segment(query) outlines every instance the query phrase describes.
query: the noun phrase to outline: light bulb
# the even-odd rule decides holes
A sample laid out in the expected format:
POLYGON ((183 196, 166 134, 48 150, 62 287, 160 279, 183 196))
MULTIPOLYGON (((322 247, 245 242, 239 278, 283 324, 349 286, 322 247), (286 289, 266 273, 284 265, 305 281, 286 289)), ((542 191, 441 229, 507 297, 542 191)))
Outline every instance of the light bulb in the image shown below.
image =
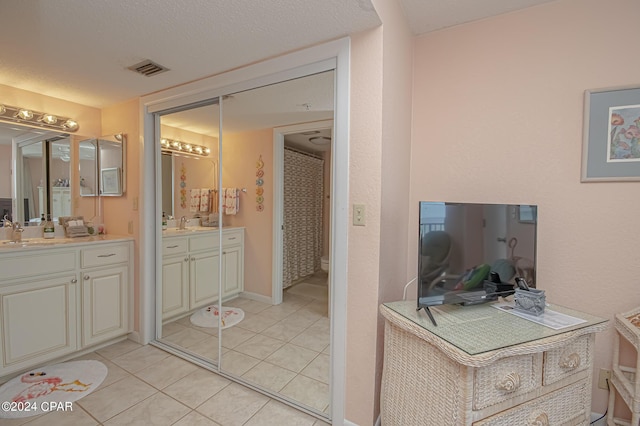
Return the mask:
POLYGON ((78 123, 73 120, 69 119, 61 126, 70 131, 74 131, 78 129, 78 123))
POLYGON ((40 120, 45 123, 51 125, 52 125, 56 124, 58 120, 57 117, 51 114, 44 114, 41 118, 40 120))
POLYGON ((31 110, 24 109, 20 109, 17 114, 18 118, 25 120, 29 120, 33 118, 33 112, 29 111, 31 110))

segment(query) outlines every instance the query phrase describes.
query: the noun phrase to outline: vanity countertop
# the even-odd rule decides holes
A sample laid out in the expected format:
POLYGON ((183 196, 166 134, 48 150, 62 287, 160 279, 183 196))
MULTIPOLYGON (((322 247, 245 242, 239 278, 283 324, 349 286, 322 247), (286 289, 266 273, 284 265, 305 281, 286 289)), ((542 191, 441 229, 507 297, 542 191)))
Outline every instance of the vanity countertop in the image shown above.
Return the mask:
POLYGON ((81 245, 105 243, 107 242, 128 241, 133 240, 134 237, 114 235, 99 235, 95 236, 70 238, 55 238, 51 239, 37 238, 24 238, 22 242, 14 243, 9 240, 0 240, 0 253, 44 249, 63 246, 66 247, 81 245))
MULTIPOLYGON (((162 236, 165 237, 185 236, 192 235, 198 233, 217 232, 222 228, 216 227, 192 226, 184 229, 173 228, 169 228, 162 231, 162 236)), ((227 227, 223 227, 222 230, 223 232, 240 229, 242 229, 245 227, 236 227, 231 226, 227 227)))

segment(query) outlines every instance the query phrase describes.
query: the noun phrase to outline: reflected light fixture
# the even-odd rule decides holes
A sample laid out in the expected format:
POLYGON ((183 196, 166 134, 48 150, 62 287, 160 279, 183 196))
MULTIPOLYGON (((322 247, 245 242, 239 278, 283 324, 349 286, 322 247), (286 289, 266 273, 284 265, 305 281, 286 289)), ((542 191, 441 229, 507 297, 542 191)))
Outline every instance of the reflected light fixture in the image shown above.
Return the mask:
POLYGON ((0 104, 0 121, 7 122, 14 122, 31 126, 51 129, 69 132, 74 132, 78 130, 79 126, 76 121, 66 117, 60 117, 52 114, 40 112, 24 108, 0 104))
POLYGON ((331 138, 330 137, 322 136, 317 136, 309 138, 309 142, 315 145, 326 145, 330 143, 331 142, 331 138))
POLYGON ((204 146, 196 145, 181 141, 164 138, 160 139, 161 151, 174 152, 184 154, 189 154, 199 156, 208 156, 210 152, 209 148, 204 146))

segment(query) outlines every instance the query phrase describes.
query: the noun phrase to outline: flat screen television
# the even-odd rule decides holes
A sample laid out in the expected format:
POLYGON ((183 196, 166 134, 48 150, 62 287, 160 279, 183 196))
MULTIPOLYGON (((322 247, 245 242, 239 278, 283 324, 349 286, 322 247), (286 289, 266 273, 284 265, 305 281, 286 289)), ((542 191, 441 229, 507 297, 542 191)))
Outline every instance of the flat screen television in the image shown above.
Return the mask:
POLYGON ((470 304, 483 303, 513 293, 516 278, 523 278, 530 287, 535 288, 536 259, 537 205, 527 205, 445 202, 421 201, 419 205, 419 255, 417 280, 418 298, 418 309, 424 308, 431 317, 428 307, 445 304, 470 304))

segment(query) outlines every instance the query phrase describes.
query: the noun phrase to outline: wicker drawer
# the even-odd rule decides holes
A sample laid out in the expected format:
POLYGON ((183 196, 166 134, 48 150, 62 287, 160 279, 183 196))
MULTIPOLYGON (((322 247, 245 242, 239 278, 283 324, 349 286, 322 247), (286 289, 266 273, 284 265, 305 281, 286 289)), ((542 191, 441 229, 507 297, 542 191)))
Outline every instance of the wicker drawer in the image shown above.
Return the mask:
POLYGON ((163 257, 173 255, 186 253, 188 249, 188 238, 165 238, 162 242, 163 246, 162 249, 162 253, 163 257))
POLYGON ((474 373, 473 390, 473 410, 479 410, 537 389, 541 387, 542 354, 537 353, 504 358, 497 362, 488 366, 476 369, 474 373))
POLYGON ((591 394, 591 384, 586 379, 565 387, 539 398, 474 423, 473 426, 488 426, 537 425, 541 426, 558 425, 587 425, 591 394))
POLYGON ((593 335, 584 335, 565 345, 559 348, 548 351, 544 353, 543 378, 544 385, 548 385, 569 377, 580 371, 587 369, 591 369, 592 365, 593 341, 593 335))
POLYGON ((92 267, 115 264, 129 262, 129 244, 111 245, 106 246, 101 244, 99 247, 81 250, 82 268, 92 267))

